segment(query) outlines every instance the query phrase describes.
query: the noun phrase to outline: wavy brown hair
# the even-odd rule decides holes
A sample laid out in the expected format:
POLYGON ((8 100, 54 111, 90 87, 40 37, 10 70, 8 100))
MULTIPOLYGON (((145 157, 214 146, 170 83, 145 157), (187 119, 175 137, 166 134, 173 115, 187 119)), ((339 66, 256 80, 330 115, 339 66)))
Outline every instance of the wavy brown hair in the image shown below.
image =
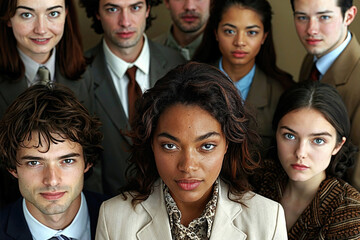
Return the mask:
MULTIPOLYGON (((85 71, 87 61, 83 55, 83 47, 78 22, 76 10, 73 0, 64 0, 67 11, 67 15, 65 20, 64 33, 62 38, 56 47, 56 63, 59 67, 61 75, 62 75, 71 80, 78 80, 85 71)), ((10 81, 17 81, 25 75, 25 66, 21 59, 17 49, 17 42, 13 33, 13 29, 7 25, 9 21, 15 14, 17 5, 17 0, 1 0, 0 5, 0 75, 5 76, 6 79, 10 81)))
POLYGON ((83 149, 85 164, 95 164, 99 158, 102 151, 101 142, 102 138, 102 134, 99 129, 101 124, 97 118, 92 117, 76 98, 70 89, 63 86, 53 84, 48 86, 40 85, 35 85, 29 88, 20 95, 8 108, 0 122, 0 165, 10 170, 15 170, 18 163, 16 156, 19 147, 26 147, 23 142, 34 137, 39 138, 39 146, 46 146, 50 149, 50 143, 54 143, 63 142, 65 138, 80 144, 83 149), (40 141, 44 138, 44 142, 40 141))
POLYGON ((123 195, 126 199, 126 192, 131 190, 134 197, 131 203, 135 204, 148 198, 152 192, 154 183, 159 177, 151 145, 154 132, 157 126, 159 117, 168 108, 176 104, 191 105, 198 106, 214 117, 220 124, 228 145, 227 153, 225 154, 220 176, 223 181, 228 184, 230 191, 237 198, 232 200, 240 202, 243 193, 249 190, 248 177, 259 164, 260 158, 257 149, 260 139, 255 130, 250 127, 254 120, 252 116, 246 108, 235 86, 220 70, 206 64, 190 62, 172 70, 156 83, 154 87, 145 92, 139 103, 136 117, 132 123, 132 129, 129 134, 132 139, 133 143, 130 165, 126 172, 129 182, 123 190, 123 195))

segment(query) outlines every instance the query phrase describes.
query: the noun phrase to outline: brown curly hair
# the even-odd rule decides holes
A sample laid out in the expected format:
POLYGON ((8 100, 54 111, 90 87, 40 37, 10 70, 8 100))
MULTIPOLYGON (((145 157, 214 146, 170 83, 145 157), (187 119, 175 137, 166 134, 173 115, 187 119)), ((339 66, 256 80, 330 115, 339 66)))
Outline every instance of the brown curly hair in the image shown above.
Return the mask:
POLYGON ((75 97, 71 90, 63 86, 52 84, 47 86, 41 85, 35 85, 29 88, 25 91, 11 104, 0 122, 0 165, 10 170, 16 170, 16 165, 19 164, 16 157, 19 147, 27 147, 23 144, 26 139, 31 139, 34 134, 39 137, 39 146, 48 146, 48 150, 51 143, 63 142, 65 138, 78 143, 82 146, 85 160, 85 164, 95 164, 99 158, 102 151, 101 142, 102 138, 102 134, 99 129, 101 125, 99 120, 91 116, 88 112, 75 97), (42 138, 46 142, 40 142, 42 138), (61 139, 55 138, 60 135, 61 139))
POLYGON ((249 191, 248 175, 258 167, 260 158, 256 148, 260 139, 255 130, 249 128, 255 120, 244 105, 238 91, 231 81, 219 70, 207 64, 190 62, 172 70, 156 83, 153 88, 145 92, 138 105, 137 113, 132 124, 132 129, 129 133, 133 143, 130 165, 126 172, 129 182, 122 190, 124 198, 127 192, 132 190, 134 197, 131 203, 135 204, 148 198, 153 189, 153 185, 159 177, 151 145, 151 141, 159 119, 164 110, 176 104, 196 105, 208 112, 219 122, 228 143, 228 150, 224 157, 220 178, 229 185, 230 192, 236 196, 235 201, 239 201, 244 192, 249 191))

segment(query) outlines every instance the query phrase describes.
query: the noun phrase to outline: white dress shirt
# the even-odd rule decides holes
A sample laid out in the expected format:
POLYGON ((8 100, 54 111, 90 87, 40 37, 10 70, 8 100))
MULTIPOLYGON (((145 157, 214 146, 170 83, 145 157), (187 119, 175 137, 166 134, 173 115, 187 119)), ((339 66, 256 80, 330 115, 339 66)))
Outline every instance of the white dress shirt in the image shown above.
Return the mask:
POLYGON ((141 52, 138 58, 133 63, 129 63, 116 56, 110 49, 106 43, 103 39, 103 48, 107 66, 113 81, 116 90, 123 107, 125 113, 128 118, 128 95, 127 90, 129 79, 126 74, 127 69, 135 65, 137 69, 135 78, 140 87, 143 92, 150 88, 150 79, 149 75, 150 69, 150 50, 148 45, 148 41, 146 36, 144 33, 144 44, 141 52))
POLYGON ((91 239, 90 219, 87 205, 85 197, 83 193, 81 193, 81 204, 79 210, 74 219, 69 226, 62 230, 55 230, 48 227, 44 225, 34 218, 28 210, 26 206, 25 199, 23 199, 23 210, 26 221, 28 225, 33 238, 33 240, 45 240, 49 239, 54 236, 63 235, 73 238, 77 240, 87 240, 91 239))

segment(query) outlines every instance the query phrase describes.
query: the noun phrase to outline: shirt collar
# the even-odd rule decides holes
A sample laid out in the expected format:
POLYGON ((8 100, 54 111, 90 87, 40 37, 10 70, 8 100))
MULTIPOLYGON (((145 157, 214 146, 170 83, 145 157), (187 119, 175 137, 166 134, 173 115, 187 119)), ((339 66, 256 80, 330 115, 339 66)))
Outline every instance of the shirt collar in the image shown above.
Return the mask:
POLYGON ((316 58, 318 57, 314 56, 314 62, 316 62, 316 66, 320 73, 321 74, 320 79, 327 71, 331 66, 333 63, 343 51, 349 43, 350 42, 352 37, 350 32, 349 30, 346 38, 344 42, 335 49, 320 58, 316 58))
MULTIPOLYGON (((243 100, 246 100, 247 97, 255 74, 256 65, 255 63, 249 73, 248 73, 242 78, 236 81, 234 81, 233 80, 234 84, 240 93, 243 100)), ((230 80, 230 78, 223 68, 222 63, 222 58, 221 56, 219 63, 219 68, 230 80)))
POLYGON ((79 240, 85 238, 82 236, 86 236, 90 237, 90 219, 87 205, 85 197, 83 193, 81 193, 81 202, 79 210, 71 224, 63 230, 55 230, 48 227, 44 225, 34 218, 28 210, 24 198, 23 201, 23 210, 26 221, 29 227, 31 233, 34 240, 40 240, 49 239, 54 236, 57 236, 62 234, 68 237, 74 238, 79 240))
POLYGON ((165 43, 165 45, 170 47, 179 50, 185 58, 186 60, 190 60, 194 54, 196 50, 202 41, 203 35, 204 34, 200 34, 197 38, 187 45, 183 47, 180 46, 175 39, 172 33, 173 26, 172 25, 170 29, 168 32, 167 39, 165 43))
POLYGON ((129 63, 123 60, 114 54, 107 45, 106 41, 104 39, 103 42, 103 48, 106 61, 108 65, 117 76, 118 78, 122 78, 126 72, 127 69, 132 67, 134 65, 146 75, 150 74, 149 73, 150 65, 150 49, 148 44, 148 40, 146 34, 143 34, 144 38, 144 44, 140 54, 136 60, 132 63, 129 63))
POLYGON ((18 48, 18 50, 20 57, 24 64, 25 68, 25 76, 28 82, 29 87, 30 86, 36 83, 37 72, 39 67, 44 66, 50 71, 50 76, 52 81, 54 80, 55 72, 56 52, 56 48, 53 48, 50 57, 47 62, 43 64, 39 64, 24 53, 18 48))

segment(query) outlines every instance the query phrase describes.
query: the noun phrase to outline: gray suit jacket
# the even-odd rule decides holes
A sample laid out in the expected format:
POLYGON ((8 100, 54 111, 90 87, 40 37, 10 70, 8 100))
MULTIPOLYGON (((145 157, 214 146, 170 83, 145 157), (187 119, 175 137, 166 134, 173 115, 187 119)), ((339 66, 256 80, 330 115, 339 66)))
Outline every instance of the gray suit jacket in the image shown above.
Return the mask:
MULTIPOLYGON (((102 40, 98 45, 88 51, 85 55, 94 57, 92 64, 89 66, 89 70, 94 80, 95 110, 103 125, 102 130, 104 135, 103 144, 104 149, 101 170, 103 185, 102 183, 104 193, 111 195, 115 195, 119 189, 125 184, 125 171, 128 165, 129 151, 131 144, 131 140, 122 134, 129 128, 128 120, 117 93, 107 66, 103 49, 102 40)), ((150 56, 150 87, 154 86, 155 82, 176 66, 185 62, 183 58, 177 51, 160 45, 149 40, 150 56)), ((100 164, 97 170, 94 171, 99 171, 100 164)))
MULTIPOLYGON (((224 182, 220 181, 219 196, 213 225, 211 233, 210 240, 268 240, 270 239, 283 240, 287 239, 284 211, 280 204, 256 194, 249 192, 243 196, 242 201, 246 206, 230 200, 228 197, 228 187, 224 182)), ((131 202, 132 198, 130 195, 125 201, 121 195, 104 202, 100 208, 99 219, 96 232, 96 240, 116 240, 120 239, 135 240, 151 240, 155 239, 168 240, 172 240, 169 219, 166 209, 163 193, 163 182, 157 181, 154 186, 154 191, 146 200, 139 203, 134 209, 131 202)))

